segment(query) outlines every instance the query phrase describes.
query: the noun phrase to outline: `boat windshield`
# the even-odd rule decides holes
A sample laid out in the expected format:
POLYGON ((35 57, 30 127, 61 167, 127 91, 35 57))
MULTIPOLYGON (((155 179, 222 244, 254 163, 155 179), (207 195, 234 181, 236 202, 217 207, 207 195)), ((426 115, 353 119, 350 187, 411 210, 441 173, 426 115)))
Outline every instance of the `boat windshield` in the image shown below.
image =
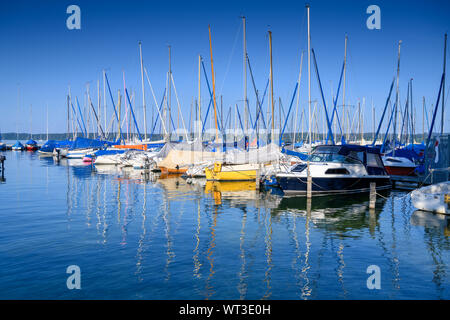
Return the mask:
POLYGON ((351 154, 347 155, 343 155, 336 153, 332 152, 328 153, 316 152, 318 153, 314 153, 310 156, 309 161, 314 162, 330 162, 339 163, 356 164, 361 163, 361 160, 357 158, 351 156, 351 154))

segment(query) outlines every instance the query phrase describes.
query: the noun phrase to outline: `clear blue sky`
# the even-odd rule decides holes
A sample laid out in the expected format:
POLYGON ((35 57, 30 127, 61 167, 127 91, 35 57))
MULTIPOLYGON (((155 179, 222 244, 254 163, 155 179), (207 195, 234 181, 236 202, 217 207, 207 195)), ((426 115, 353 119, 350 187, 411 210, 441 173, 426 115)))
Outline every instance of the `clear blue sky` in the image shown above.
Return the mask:
MULTIPOLYGON (((199 53, 204 57, 211 82, 208 24, 211 24, 217 97, 223 94, 224 108, 242 102, 243 93, 242 58, 242 25, 240 16, 245 15, 247 19, 247 47, 258 90, 263 91, 269 72, 268 29, 273 33, 274 95, 282 99, 284 107, 288 107, 299 72, 301 50, 307 50, 305 1, 133 1, 7 1, 0 3, 0 132, 15 132, 18 123, 20 132, 29 132, 30 104, 33 105, 33 133, 46 131, 46 102, 50 111, 50 132, 66 132, 66 95, 70 84, 73 97, 77 96, 82 104, 86 83, 90 82, 92 99, 97 102, 97 80, 102 78, 102 69, 106 69, 114 92, 123 88, 122 75, 124 70, 128 87, 136 91, 136 108, 141 108, 140 68, 138 42, 142 40, 144 61, 159 102, 162 96, 168 64, 168 44, 172 46, 172 70, 185 118, 188 122, 191 101, 197 97, 197 58, 199 53), (81 30, 67 30, 66 25, 66 7, 75 3, 81 7, 81 30), (18 113, 18 87, 20 87, 20 109, 18 113)), ((368 107, 364 126, 372 128, 370 105, 372 98, 378 114, 381 114, 390 84, 396 72, 398 40, 402 40, 400 82, 401 102, 406 99, 407 81, 412 77, 414 105, 418 106, 418 128, 422 128, 422 96, 425 96, 428 108, 435 103, 443 64, 443 45, 444 33, 450 30, 450 3, 446 1, 310 1, 312 45, 316 52, 322 82, 328 105, 331 99, 331 90, 336 90, 343 59, 345 33, 349 36, 346 100, 353 105, 365 96, 368 107), (376 3, 381 9, 381 30, 368 30, 366 26, 366 7, 376 3)), ((307 72, 305 55, 300 93, 301 104, 307 105, 307 72)), ((248 78, 249 103, 254 109, 255 101, 252 86, 248 78)), ((312 74, 313 99, 320 99, 314 74, 312 74)), ((153 100, 147 85, 148 120, 153 100)), ((207 89, 203 78, 203 106, 208 102, 207 89)), ((450 116, 446 116, 446 131, 450 130, 450 116)), ((108 97, 108 118, 112 113, 111 104, 108 97)), ((450 92, 450 79, 447 79, 446 94, 450 92)), ((175 94, 172 99, 175 108, 175 94)))

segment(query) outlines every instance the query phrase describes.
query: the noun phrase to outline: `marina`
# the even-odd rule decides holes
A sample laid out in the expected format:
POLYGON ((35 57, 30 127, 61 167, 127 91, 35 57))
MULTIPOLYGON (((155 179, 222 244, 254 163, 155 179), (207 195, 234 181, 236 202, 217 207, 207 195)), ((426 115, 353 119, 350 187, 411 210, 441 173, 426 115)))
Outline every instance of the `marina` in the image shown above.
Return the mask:
POLYGON ((2 212, 0 262, 2 273, 0 281, 2 299, 133 299, 448 299, 450 293, 449 272, 449 245, 450 225, 449 216, 420 211, 413 207, 408 192, 392 190, 378 197, 375 210, 369 209, 369 196, 314 197, 309 205, 306 197, 285 197, 255 191, 255 182, 208 182, 188 184, 183 178, 136 174, 134 169, 96 168, 77 159, 59 161, 33 153, 14 153, 8 152, 6 181, 2 186, 2 212), (80 290, 67 290, 65 268, 74 263, 80 266, 83 276, 80 290), (367 266, 377 264, 383 272, 381 290, 366 289, 367 266), (16 241, 18 233, 22 241, 16 241))
MULTIPOLYGON (((133 31, 116 51, 107 46, 116 42, 107 37, 101 41, 79 27, 79 5, 68 6, 65 36, 71 39, 67 46, 92 44, 92 52, 82 52, 65 74, 57 58, 45 67, 59 76, 31 86, 26 73, 5 84, 9 107, 3 106, 0 115, 0 206, 0 299, 213 300, 449 300, 450 294, 450 142, 448 107, 449 84, 446 80, 447 42, 446 19, 437 19, 435 33, 413 39, 404 31, 381 33, 377 20, 378 5, 368 6, 366 14, 373 12, 362 31, 325 30, 327 7, 306 3, 277 21, 266 16, 250 19, 246 16, 219 19, 185 26, 177 22, 167 30, 175 43, 168 43, 163 31, 149 36, 134 24, 138 20, 123 12, 129 25, 110 34, 133 31), (79 274, 68 277, 70 269, 82 274, 81 288, 79 274), (383 44, 383 50, 375 51, 377 41, 383 44), (267 20, 280 25, 260 25, 267 20), (373 44, 360 40, 372 37, 373 44), (427 47, 420 42, 434 41, 427 47)), ((159 18, 142 24, 160 24, 159 18)), ((91 11, 96 5, 84 3, 91 11)))

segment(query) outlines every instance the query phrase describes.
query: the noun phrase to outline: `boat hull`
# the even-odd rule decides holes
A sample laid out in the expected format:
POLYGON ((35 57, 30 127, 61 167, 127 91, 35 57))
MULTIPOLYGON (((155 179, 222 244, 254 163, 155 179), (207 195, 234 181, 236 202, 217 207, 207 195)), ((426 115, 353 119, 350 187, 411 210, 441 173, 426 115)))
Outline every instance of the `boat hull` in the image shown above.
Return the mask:
POLYGON ((161 171, 161 173, 170 174, 182 174, 186 173, 187 169, 188 168, 173 168, 159 167, 159 168, 161 171))
MULTIPOLYGON (((312 177, 312 195, 319 195, 344 194, 355 193, 362 193, 370 191, 370 183, 376 183, 376 190, 385 190, 391 188, 391 182, 389 176, 379 177, 380 178, 372 177, 341 177, 337 178, 323 177, 312 177)), ((303 179, 296 176, 277 176, 277 182, 285 194, 306 195, 307 191, 307 178, 303 179)))
POLYGON ((53 151, 51 152, 47 152, 39 150, 38 152, 40 156, 53 156, 53 151))
POLYGON ((416 175, 415 174, 415 167, 405 167, 389 166, 385 166, 386 172, 390 175, 410 176, 416 175))
POLYGON ((27 151, 34 151, 38 150, 38 146, 34 145, 26 145, 26 147, 25 147, 27 151))
POLYGON ((68 151, 66 157, 70 159, 82 159, 89 153, 95 152, 94 151, 94 149, 77 149, 79 150, 74 150, 68 151))
POLYGON ((244 164, 240 165, 223 165, 219 163, 215 163, 213 168, 205 167, 205 173, 206 179, 210 181, 255 181, 257 174, 257 170, 255 165, 244 164))

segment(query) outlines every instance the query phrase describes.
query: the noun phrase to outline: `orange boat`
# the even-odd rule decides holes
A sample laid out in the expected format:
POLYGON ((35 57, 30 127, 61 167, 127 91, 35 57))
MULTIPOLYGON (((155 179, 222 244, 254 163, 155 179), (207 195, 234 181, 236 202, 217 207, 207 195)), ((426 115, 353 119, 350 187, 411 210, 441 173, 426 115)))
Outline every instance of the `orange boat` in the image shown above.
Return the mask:
POLYGON ((119 149, 127 149, 140 150, 147 151, 147 144, 141 144, 137 145, 113 145, 112 147, 119 149))
POLYGON ((186 173, 187 169, 188 168, 179 168, 178 166, 174 168, 158 167, 161 171, 162 174, 182 174, 186 173))

